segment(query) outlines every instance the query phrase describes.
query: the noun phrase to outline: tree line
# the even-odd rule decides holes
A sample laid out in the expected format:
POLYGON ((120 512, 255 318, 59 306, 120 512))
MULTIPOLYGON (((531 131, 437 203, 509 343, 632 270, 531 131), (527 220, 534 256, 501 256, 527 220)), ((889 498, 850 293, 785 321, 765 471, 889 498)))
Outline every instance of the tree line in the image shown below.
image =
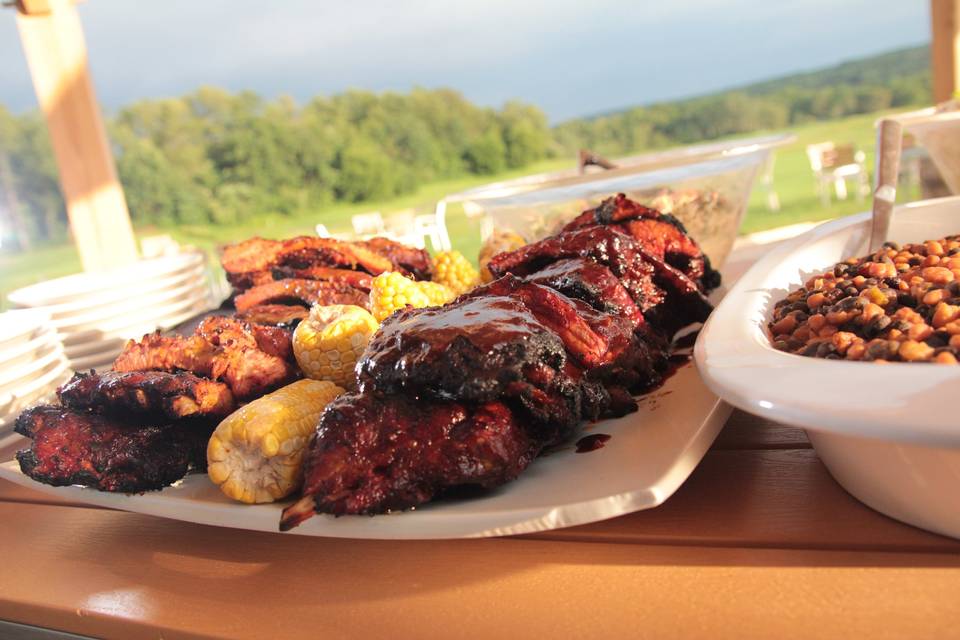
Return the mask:
MULTIPOLYGON (((234 93, 207 87, 182 97, 136 102, 108 118, 108 131, 134 224, 231 224, 263 214, 292 215, 318 211, 333 202, 379 200, 410 192, 431 181, 467 175, 494 175, 507 169, 523 168, 543 158, 572 153, 585 147, 604 154, 616 155, 767 129, 778 129, 808 121, 925 103, 930 101, 930 78, 925 64, 899 56, 900 65, 886 63, 882 74, 874 64, 824 72, 681 101, 634 108, 598 117, 573 120, 551 127, 542 110, 515 100, 498 109, 476 106, 452 89, 415 89, 406 94, 353 91, 330 97, 317 97, 300 106, 287 96, 268 101, 251 92, 234 93)), ((8 235, 19 228, 30 240, 57 241, 66 238, 67 222, 45 126, 39 113, 12 114, 0 105, 0 193, 1 226, 8 235)))

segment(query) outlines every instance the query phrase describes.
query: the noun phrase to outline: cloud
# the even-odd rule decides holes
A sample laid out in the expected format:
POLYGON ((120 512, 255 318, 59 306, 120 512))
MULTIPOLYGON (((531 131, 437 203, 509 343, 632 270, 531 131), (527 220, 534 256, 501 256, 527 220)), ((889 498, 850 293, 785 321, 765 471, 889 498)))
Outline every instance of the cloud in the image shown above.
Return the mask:
MULTIPOLYGON (((452 86, 481 103, 497 105, 514 96, 541 105, 555 120, 614 107, 700 93, 926 40, 929 32, 926 4, 893 0, 808 0, 800 4, 761 0, 692 0, 654 3, 618 0, 461 0, 457 2, 364 0, 342 3, 295 0, 267 3, 244 0, 98 0, 79 5, 89 44, 92 67, 101 100, 111 109, 138 98, 180 94, 207 83, 234 89, 249 88, 270 96, 285 93, 304 99, 316 93, 334 93, 350 87, 405 90, 413 86, 452 86)), ((29 84, 13 27, 12 10, 0 14, 0 101, 21 108, 29 84)))

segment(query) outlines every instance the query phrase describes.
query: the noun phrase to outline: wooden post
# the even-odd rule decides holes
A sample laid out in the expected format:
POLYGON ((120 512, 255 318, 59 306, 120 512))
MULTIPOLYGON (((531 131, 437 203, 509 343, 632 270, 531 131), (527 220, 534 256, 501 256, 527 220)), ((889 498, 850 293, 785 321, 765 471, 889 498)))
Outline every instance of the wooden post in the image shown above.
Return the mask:
POLYGON ((960 86, 960 0, 931 0, 931 13, 932 33, 931 56, 934 102, 938 103, 951 99, 960 86))
POLYGON ((17 4, 17 24, 40 107, 45 115, 57 163, 71 227, 84 269, 95 270, 126 264, 137 259, 136 244, 123 192, 119 181, 90 77, 82 28, 73 0, 20 0, 17 4))

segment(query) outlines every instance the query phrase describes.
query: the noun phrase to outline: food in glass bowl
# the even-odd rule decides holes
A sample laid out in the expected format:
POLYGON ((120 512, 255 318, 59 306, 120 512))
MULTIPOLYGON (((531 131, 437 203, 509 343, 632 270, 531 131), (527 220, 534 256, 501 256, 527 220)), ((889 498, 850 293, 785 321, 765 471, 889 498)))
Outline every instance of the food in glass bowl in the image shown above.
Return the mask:
POLYGON ((872 254, 839 262, 829 271, 809 278, 805 284, 777 302, 769 328, 775 349, 800 355, 820 358, 888 362, 931 362, 956 365, 960 356, 960 234, 939 239, 901 246, 891 242, 872 254))

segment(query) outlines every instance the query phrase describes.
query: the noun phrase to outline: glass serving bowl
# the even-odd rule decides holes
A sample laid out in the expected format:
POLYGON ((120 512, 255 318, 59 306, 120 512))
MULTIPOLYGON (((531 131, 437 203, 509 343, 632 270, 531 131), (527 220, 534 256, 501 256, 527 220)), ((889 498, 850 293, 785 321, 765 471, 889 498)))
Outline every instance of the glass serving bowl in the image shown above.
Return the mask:
POLYGON ((716 266, 722 265, 733 245, 757 175, 767 163, 772 150, 796 140, 792 133, 692 146, 615 160, 616 169, 594 170, 581 175, 576 169, 541 174, 490 184, 447 197, 446 202, 462 202, 466 212, 487 216, 485 228, 512 230, 531 242, 551 235, 581 212, 596 205, 603 199, 620 192, 637 201, 674 215, 681 220, 716 266))

